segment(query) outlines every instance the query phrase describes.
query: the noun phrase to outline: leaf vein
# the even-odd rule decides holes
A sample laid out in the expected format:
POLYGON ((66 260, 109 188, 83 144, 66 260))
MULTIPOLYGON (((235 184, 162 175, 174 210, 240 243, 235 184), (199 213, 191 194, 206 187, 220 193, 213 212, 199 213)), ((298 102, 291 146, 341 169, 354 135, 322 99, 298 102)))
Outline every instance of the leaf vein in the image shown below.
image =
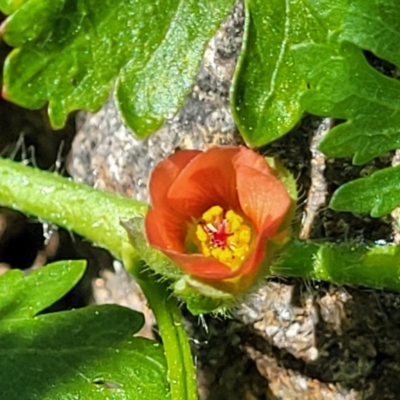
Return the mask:
POLYGON ((276 84, 277 76, 285 54, 289 37, 290 25, 290 0, 285 0, 285 18, 284 31, 282 43, 275 65, 271 78, 271 82, 269 91, 266 94, 261 100, 261 108, 260 106, 261 112, 265 110, 267 102, 272 96, 275 90, 276 84))

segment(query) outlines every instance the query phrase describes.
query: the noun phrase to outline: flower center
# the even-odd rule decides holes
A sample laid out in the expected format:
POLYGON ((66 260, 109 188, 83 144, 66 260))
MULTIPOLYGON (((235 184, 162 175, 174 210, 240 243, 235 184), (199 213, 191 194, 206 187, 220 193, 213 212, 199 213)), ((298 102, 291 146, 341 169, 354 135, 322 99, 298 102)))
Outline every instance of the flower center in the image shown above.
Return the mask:
POLYGON ((197 239, 200 243, 200 249, 203 255, 213 257, 222 263, 230 267, 234 268, 238 267, 243 260, 247 255, 250 249, 250 244, 252 237, 252 230, 250 226, 244 222, 243 218, 232 210, 225 211, 221 206, 214 206, 204 212, 196 228, 195 234, 197 239))

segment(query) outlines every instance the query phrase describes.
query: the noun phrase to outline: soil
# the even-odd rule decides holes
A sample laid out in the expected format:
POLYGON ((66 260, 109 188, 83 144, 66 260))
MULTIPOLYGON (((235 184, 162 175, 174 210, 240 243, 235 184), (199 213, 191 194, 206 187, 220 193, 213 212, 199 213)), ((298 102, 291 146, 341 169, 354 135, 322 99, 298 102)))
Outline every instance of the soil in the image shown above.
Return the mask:
MULTIPOLYGON (((400 371, 400 296, 393 292, 356 287, 345 287, 323 282, 271 278, 232 312, 231 318, 195 317, 183 310, 198 369, 199 395, 202 400, 321 399, 400 399, 397 381, 400 371)), ((229 88, 241 44, 243 28, 243 6, 239 4, 209 44, 192 92, 179 113, 147 140, 138 141, 120 121, 112 97, 98 114, 81 113, 72 117, 65 130, 52 132, 42 111, 30 112, 0 100, 0 155, 25 160, 46 169, 53 169, 100 189, 148 201, 147 184, 150 173, 155 164, 179 148, 205 149, 217 145, 242 143, 229 109, 229 88)), ((398 233, 390 216, 382 219, 344 213, 335 213, 326 206, 333 191, 344 182, 365 175, 392 163, 393 154, 386 155, 364 166, 353 166, 348 159, 330 160, 317 150, 319 140, 336 121, 306 116, 298 127, 279 141, 259 150, 262 154, 278 156, 297 178, 302 197, 297 213, 298 235, 302 238, 366 242, 397 242, 398 233)), ((78 287, 52 309, 66 309, 96 303, 114 302, 130 306, 145 313, 147 322, 143 335, 151 338, 154 320, 138 287, 120 265, 106 252, 65 231, 6 209, 0 209, 0 273, 12 268, 21 268, 28 272, 33 268, 39 268, 47 262, 62 259, 86 258, 89 262, 88 274, 78 287)), ((1 43, 3 58, 8 49, 1 43)), ((377 62, 377 66, 385 69, 382 63, 377 62)))

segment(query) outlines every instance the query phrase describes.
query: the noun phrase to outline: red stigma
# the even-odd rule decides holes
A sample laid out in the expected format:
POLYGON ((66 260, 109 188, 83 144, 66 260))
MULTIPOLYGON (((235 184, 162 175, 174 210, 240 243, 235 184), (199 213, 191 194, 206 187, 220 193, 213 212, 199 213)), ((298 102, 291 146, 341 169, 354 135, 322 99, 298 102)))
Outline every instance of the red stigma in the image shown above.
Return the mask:
POLYGON ((230 236, 234 233, 227 232, 228 224, 227 220, 225 218, 220 221, 215 221, 215 224, 208 224, 203 221, 201 224, 204 231, 208 234, 210 239, 210 243, 212 246, 222 248, 228 245, 227 241, 229 236, 230 236))

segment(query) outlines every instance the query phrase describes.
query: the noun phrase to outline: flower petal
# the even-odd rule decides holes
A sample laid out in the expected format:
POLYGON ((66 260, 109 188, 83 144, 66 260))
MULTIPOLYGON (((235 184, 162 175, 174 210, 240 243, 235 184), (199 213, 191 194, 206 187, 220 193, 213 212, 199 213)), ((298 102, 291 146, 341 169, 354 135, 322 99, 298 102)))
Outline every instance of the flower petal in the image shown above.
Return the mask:
POLYGON ((240 203, 244 214, 253 222, 259 234, 261 230, 267 229, 267 237, 272 237, 281 223, 291 204, 291 200, 284 185, 273 175, 262 173, 248 166, 239 166, 237 169, 237 189, 240 203))
POLYGON ((200 254, 186 254, 159 248, 169 257, 186 273, 205 280, 224 280, 236 275, 229 267, 210 257, 206 257, 200 254))
POLYGON ((242 166, 247 166, 267 175, 274 175, 272 170, 264 158, 260 155, 251 150, 241 146, 239 153, 233 158, 233 164, 235 168, 242 166))
POLYGON ((149 187, 152 208, 146 217, 146 230, 149 242, 152 245, 163 242, 165 247, 171 249, 178 251, 184 251, 183 243, 186 232, 187 222, 183 216, 175 209, 170 207, 166 198, 167 193, 171 185, 182 170, 187 165, 201 153, 203 152, 194 150, 182 150, 172 155, 157 165, 151 175, 149 187))
POLYGON ((239 269, 233 270, 226 265, 223 264, 211 257, 207 257, 200 254, 187 254, 170 250, 160 247, 159 250, 163 251, 166 255, 174 261, 184 272, 194 276, 194 277, 211 281, 221 281, 231 279, 242 276, 252 277, 257 274, 261 263, 265 255, 266 247, 266 240, 268 236, 268 232, 265 232, 258 236, 254 247, 249 255, 248 255, 239 269))
POLYGON ((175 153, 158 164, 153 171, 150 178, 149 189, 152 206, 156 208, 165 206, 165 201, 167 193, 170 187, 186 165, 190 163, 197 155, 204 154, 200 151, 194 150, 183 150, 175 153))
POLYGON ((156 215, 153 209, 149 209, 145 217, 145 230, 148 242, 153 246, 161 248, 166 248, 167 244, 164 240, 163 236, 160 233, 160 229, 157 223, 156 215))
POLYGON ((243 276, 252 276, 256 275, 261 266, 261 264, 265 256, 266 250, 266 245, 267 239, 271 236, 268 227, 267 223, 263 228, 261 232, 259 232, 255 242, 252 250, 246 258, 240 268, 237 272, 238 275, 243 276))
POLYGON ((236 186, 235 171, 232 163, 232 159, 240 150, 239 148, 229 147, 217 147, 209 150, 199 155, 188 164, 172 185, 167 194, 168 200, 171 206, 177 209, 188 218, 192 217, 197 218, 205 211, 212 206, 217 205, 227 209, 232 209, 240 211, 240 206, 236 190, 236 186))

